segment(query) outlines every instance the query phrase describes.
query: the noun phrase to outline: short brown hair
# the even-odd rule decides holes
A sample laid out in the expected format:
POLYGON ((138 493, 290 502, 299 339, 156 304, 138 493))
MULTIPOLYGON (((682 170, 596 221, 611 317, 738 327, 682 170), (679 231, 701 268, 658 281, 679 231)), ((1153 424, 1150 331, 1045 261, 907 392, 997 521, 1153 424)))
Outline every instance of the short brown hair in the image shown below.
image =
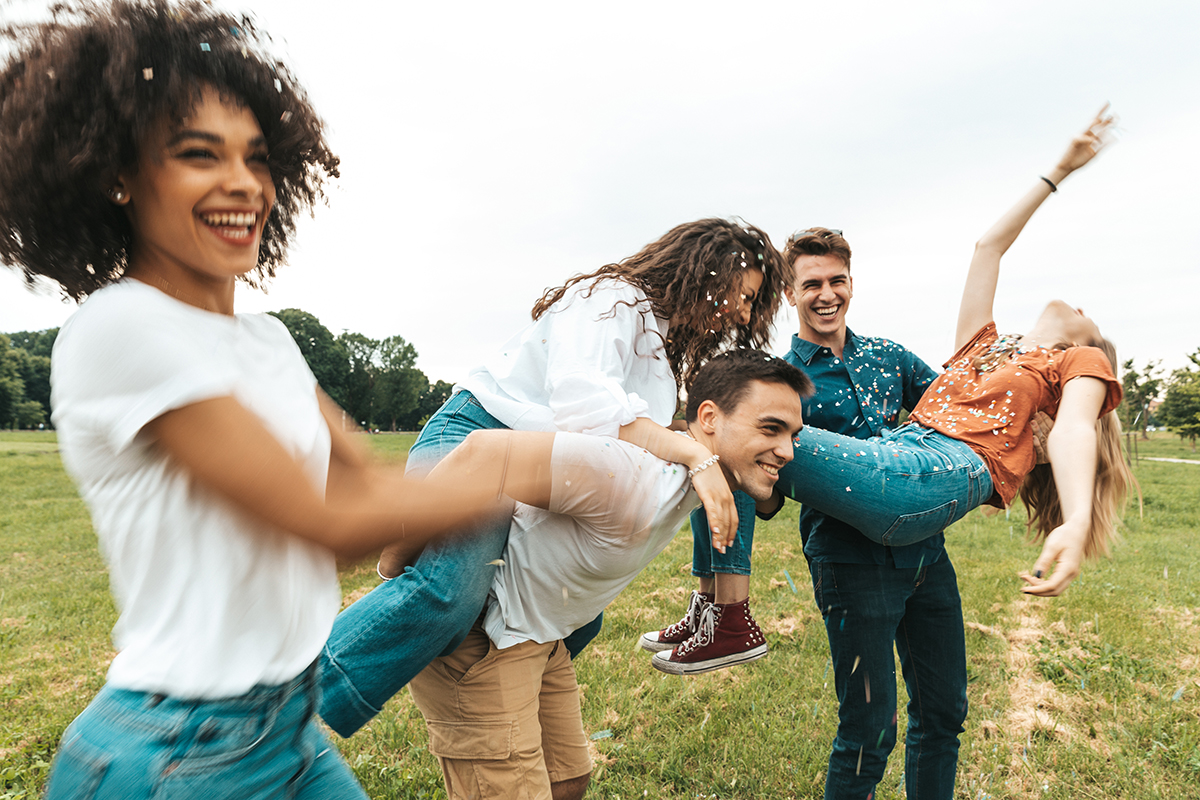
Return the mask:
POLYGON ((842 260, 849 272, 851 259, 851 249, 840 231, 819 227, 815 227, 795 233, 788 238, 783 251, 784 257, 789 269, 793 267, 797 257, 804 255, 832 255, 842 260))
POLYGON ((801 397, 810 397, 814 389, 811 379, 801 370, 781 358, 756 349, 734 349, 717 355, 698 369, 688 395, 685 416, 687 422, 696 421, 701 403, 711 400, 725 413, 732 413, 748 392, 753 381, 781 384, 790 387, 801 397))

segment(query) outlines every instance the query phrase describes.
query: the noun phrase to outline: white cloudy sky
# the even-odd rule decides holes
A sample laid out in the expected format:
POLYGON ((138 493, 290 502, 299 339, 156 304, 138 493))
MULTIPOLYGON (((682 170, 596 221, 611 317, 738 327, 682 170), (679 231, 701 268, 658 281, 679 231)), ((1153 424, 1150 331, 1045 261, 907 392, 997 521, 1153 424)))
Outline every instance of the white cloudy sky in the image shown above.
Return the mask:
MULTIPOLYGON (((1127 356, 1178 366, 1200 345, 1200 6, 1193 2, 1043 2, 676 2, 539 3, 224 0, 225 8, 250 9, 277 39, 326 120, 344 169, 327 207, 303 225, 290 262, 266 295, 243 289, 240 310, 305 308, 335 332, 348 328, 377 338, 398 333, 415 344, 428 377, 453 381, 522 325, 543 288, 632 253, 677 223, 707 216, 742 216, 781 242, 794 230, 817 225, 843 228, 854 250, 852 328, 901 340, 933 364, 948 357, 961 282, 975 239, 1046 170, 1104 101, 1122 118, 1120 141, 1048 201, 1006 259, 996 311, 1002 330, 1025 330, 1046 300, 1058 296, 1086 309, 1127 356)), ((35 295, 0 269, 0 332, 58 326, 72 310, 48 290, 35 295)), ((778 319, 777 351, 797 324, 793 313, 778 319)))

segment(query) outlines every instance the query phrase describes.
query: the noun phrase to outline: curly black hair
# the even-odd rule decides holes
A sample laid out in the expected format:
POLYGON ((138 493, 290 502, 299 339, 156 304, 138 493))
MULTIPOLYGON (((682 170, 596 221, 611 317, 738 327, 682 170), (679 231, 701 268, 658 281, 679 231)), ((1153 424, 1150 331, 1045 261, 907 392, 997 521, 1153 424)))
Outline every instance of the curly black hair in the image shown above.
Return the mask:
POLYGON ((132 231, 125 213, 106 194, 119 171, 136 164, 138 143, 163 118, 177 125, 187 117, 207 87, 253 113, 266 139, 277 199, 264 227, 256 269, 242 278, 254 286, 274 274, 295 231, 296 216, 322 199, 325 180, 337 177, 339 160, 326 144, 322 122, 287 67, 267 54, 270 40, 249 17, 234 17, 197 0, 112 0, 107 6, 74 1, 53 5, 50 20, 0 25, 0 37, 16 50, 0 69, 0 262, 20 268, 29 283, 42 275, 57 282, 65 295, 77 300, 121 277, 127 265, 132 231))

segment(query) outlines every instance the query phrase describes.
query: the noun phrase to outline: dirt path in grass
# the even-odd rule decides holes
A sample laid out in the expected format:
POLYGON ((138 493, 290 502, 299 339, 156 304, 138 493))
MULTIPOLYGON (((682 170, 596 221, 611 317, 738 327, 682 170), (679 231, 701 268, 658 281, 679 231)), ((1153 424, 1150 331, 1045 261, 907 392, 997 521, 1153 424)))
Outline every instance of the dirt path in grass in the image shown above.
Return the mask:
MULTIPOLYGON (((1007 642, 1006 660, 1009 677, 1008 686, 1009 708, 1001 720, 984 722, 988 734, 1008 743, 1010 751, 1009 765, 1012 769, 1005 787, 1016 797, 1041 797, 1047 784, 1057 780, 1054 770, 1043 774, 1034 766, 1039 759, 1031 758, 1032 750, 1049 742, 1064 743, 1083 741, 1099 754, 1107 758, 1111 750, 1094 725, 1080 724, 1084 715, 1080 700, 1065 694, 1039 671, 1039 646, 1045 640, 1069 638, 1066 628, 1059 622, 1047 624, 1045 618, 1045 603, 1024 595, 1012 603, 1008 612, 1009 625, 1004 630, 968 622, 968 627, 1002 638, 1007 642)), ((1063 656, 1084 656, 1072 646, 1063 656)))

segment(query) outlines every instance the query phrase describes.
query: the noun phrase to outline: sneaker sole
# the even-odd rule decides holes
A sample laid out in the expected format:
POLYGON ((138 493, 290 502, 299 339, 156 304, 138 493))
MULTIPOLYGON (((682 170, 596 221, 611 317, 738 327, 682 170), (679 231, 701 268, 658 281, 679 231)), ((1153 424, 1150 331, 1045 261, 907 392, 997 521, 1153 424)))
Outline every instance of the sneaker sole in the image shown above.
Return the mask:
POLYGON ((678 643, 666 643, 657 639, 658 631, 654 631, 643 635, 639 641, 639 647, 644 650, 654 652, 668 651, 673 649, 678 643))
POLYGON ((675 662, 666 657, 656 656, 652 658, 652 665, 655 669, 670 674, 685 675, 698 674, 741 664, 760 659, 768 654, 768 646, 764 644, 750 650, 700 662, 675 662))

